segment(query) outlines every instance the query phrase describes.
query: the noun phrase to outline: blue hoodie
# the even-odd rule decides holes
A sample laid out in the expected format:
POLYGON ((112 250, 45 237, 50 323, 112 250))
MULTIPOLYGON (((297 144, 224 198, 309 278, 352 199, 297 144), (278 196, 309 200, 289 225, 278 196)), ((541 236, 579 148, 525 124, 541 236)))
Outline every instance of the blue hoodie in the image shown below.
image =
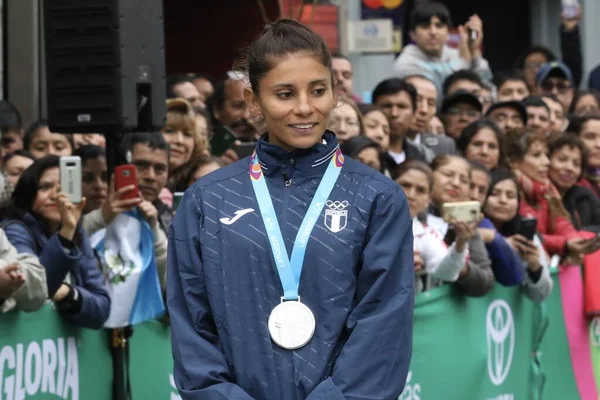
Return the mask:
POLYGON ((29 227, 29 231, 21 224, 15 223, 7 225, 4 229, 9 240, 19 253, 27 253, 36 255, 46 271, 49 297, 52 297, 60 287, 69 271, 74 277, 74 284, 82 299, 80 312, 61 314, 67 319, 74 324, 82 327, 96 329, 102 328, 110 313, 110 298, 104 287, 102 274, 86 233, 81 228, 77 233, 83 237, 81 248, 75 247, 67 252, 61 243, 57 233, 47 238, 38 219, 27 213, 23 218, 23 222, 29 227))
MULTIPOLYGON (((167 294, 171 321, 175 381, 183 400, 237 399, 286 400, 333 400, 396 399, 403 390, 412 352, 412 322, 414 299, 414 281, 412 223, 404 194, 398 185, 375 170, 347 158, 331 195, 309 239, 299 289, 301 300, 315 314, 316 330, 311 342, 297 350, 284 350, 271 341, 267 325, 268 316, 284 295, 248 172, 250 160, 246 158, 203 178, 186 191, 169 232, 167 294), (327 208, 347 211, 334 225, 327 208), (234 212, 249 209, 239 217, 234 212)), ((299 227, 322 176, 338 146, 336 136, 326 131, 324 143, 292 154, 261 139, 257 149, 289 256, 299 227)))

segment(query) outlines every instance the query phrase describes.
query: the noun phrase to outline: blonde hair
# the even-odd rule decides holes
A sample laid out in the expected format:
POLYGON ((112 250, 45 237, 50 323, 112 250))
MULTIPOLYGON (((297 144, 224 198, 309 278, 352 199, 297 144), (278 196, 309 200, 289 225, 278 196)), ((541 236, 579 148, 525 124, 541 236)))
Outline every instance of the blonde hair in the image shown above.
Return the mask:
POLYGON ((207 154, 209 145, 207 137, 200 132, 200 128, 196 122, 197 117, 191 104, 185 99, 178 98, 176 99, 170 99, 166 101, 166 121, 165 126, 170 126, 175 130, 191 133, 194 139, 194 150, 192 153, 192 157, 202 156, 207 154))

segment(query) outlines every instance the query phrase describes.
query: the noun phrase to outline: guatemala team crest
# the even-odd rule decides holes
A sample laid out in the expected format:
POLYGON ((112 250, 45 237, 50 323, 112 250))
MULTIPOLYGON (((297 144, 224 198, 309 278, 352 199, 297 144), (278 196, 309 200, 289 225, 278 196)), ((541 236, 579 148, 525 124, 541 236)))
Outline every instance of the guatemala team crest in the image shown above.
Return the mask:
POLYGON ((329 200, 326 202, 327 208, 325 211, 324 222, 325 226, 331 231, 335 233, 339 232, 345 228, 347 224, 347 220, 348 210, 345 209, 349 206, 349 202, 345 200, 343 201, 333 201, 329 200))

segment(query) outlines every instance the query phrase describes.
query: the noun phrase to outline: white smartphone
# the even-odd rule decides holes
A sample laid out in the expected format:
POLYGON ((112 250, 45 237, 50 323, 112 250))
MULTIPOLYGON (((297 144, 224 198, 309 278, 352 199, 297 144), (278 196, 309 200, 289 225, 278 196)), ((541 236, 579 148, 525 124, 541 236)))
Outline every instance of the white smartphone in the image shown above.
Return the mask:
POLYGON ((70 202, 75 204, 81 202, 82 198, 82 191, 81 186, 82 182, 81 159, 77 156, 64 156, 60 158, 60 178, 61 192, 67 194, 70 202))
POLYGON ((479 202, 475 201, 466 201, 468 202, 444 203, 442 206, 442 216, 445 221, 449 223, 453 220, 470 224, 479 220, 481 212, 481 206, 479 202))

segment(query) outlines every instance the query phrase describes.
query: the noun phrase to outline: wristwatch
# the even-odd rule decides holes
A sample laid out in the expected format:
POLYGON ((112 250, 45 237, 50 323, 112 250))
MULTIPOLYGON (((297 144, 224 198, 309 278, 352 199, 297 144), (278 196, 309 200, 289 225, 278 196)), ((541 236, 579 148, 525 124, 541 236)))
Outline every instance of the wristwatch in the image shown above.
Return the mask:
POLYGON ((76 288, 70 285, 66 284, 69 288, 69 293, 61 300, 55 303, 56 307, 60 313, 77 313, 81 310, 82 300, 79 292, 76 288))

